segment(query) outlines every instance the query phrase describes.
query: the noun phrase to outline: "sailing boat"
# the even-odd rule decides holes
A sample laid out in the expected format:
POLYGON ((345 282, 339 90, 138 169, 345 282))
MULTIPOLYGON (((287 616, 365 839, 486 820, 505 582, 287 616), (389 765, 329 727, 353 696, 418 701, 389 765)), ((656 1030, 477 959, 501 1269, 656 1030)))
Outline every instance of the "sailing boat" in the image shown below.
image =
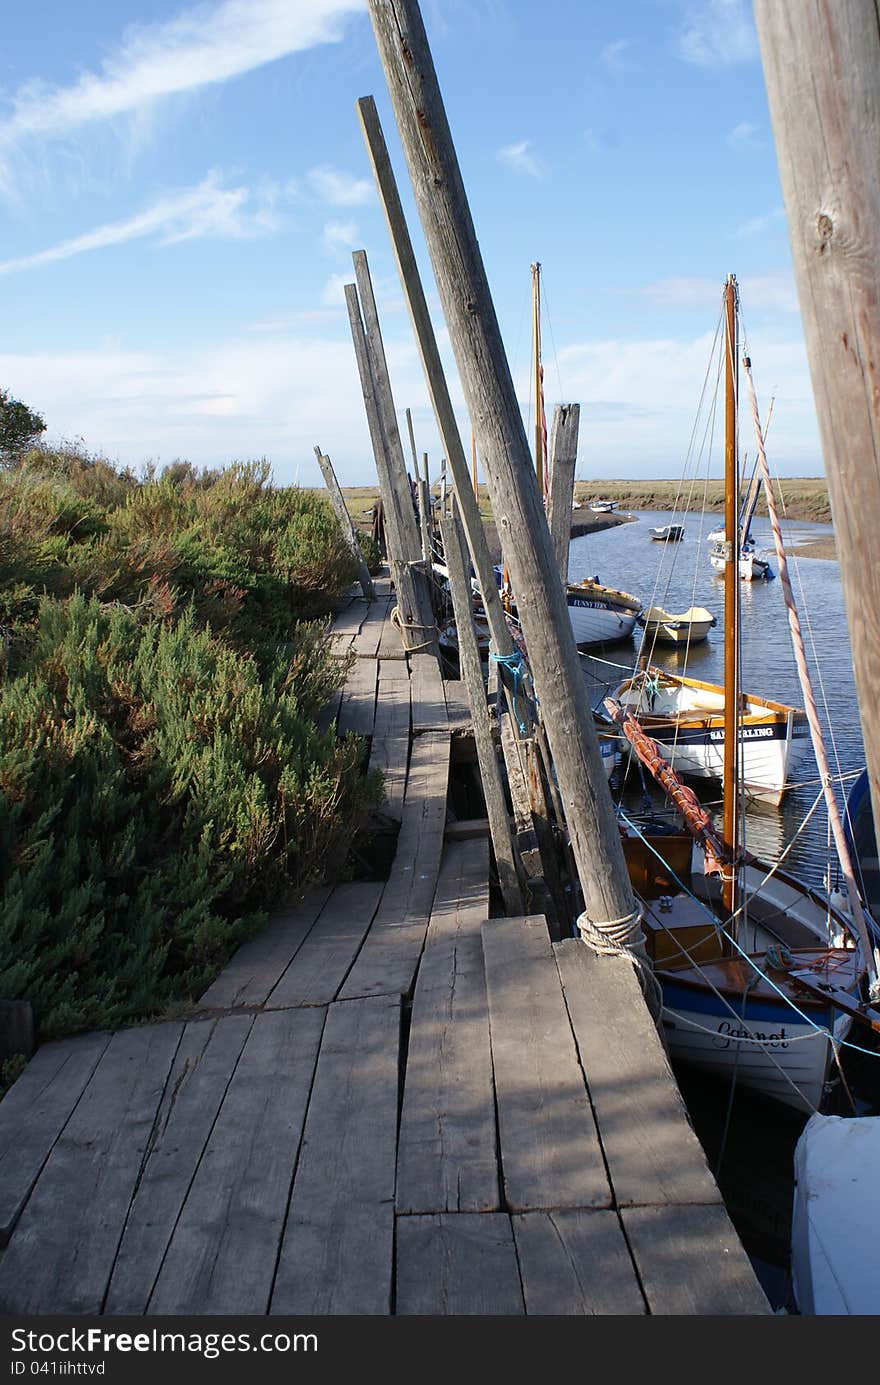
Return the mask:
MULTIPOLYGON (((667 761, 682 774, 702 779, 722 778, 727 747, 726 712, 735 708, 743 787, 749 798, 777 806, 807 753, 809 732, 804 710, 733 687, 733 667, 739 604, 733 566, 725 561, 725 686, 708 683, 649 666, 621 682, 612 694, 613 700, 632 713, 656 742, 667 761)), ((726 516, 720 553, 735 553, 739 534, 737 442, 737 301, 735 279, 729 285, 729 317, 725 332, 725 478, 726 516)))
MULTIPOLYGON (((802 1111, 819 1111, 825 1099, 837 1044, 846 1037, 854 1018, 880 1028, 880 1013, 868 1002, 877 996, 877 979, 870 937, 851 893, 849 914, 786 873, 737 850, 741 739, 737 626, 739 587, 737 565, 729 560, 725 572, 724 820, 722 833, 668 763, 663 749, 623 705, 611 698, 605 704, 638 755, 668 793, 704 854, 704 869, 686 878, 676 872, 677 893, 668 894, 668 874, 644 872, 639 884, 648 949, 663 992, 663 1021, 670 1053, 681 1060, 737 1080, 802 1111), (862 999, 866 977, 872 979, 867 1000, 862 999)), ((727 370, 726 454, 728 465, 735 452, 735 412, 730 406, 735 355, 736 281, 731 275, 725 287, 727 370)), ((726 487, 725 533, 735 535, 737 519, 736 486, 726 487)), ((821 773, 826 763, 808 685, 804 690, 821 773)), ((786 599, 791 613, 794 603, 786 580, 786 599)), ((798 657, 802 680, 808 676, 798 657)))
MULTIPOLYGON (((576 645, 580 648, 622 640, 631 636, 643 604, 636 596, 604 585, 596 578, 566 584, 566 600, 576 645)), ((535 406, 535 466, 540 491, 546 503, 549 488, 549 464, 541 355, 541 331, 540 262, 532 263, 533 359, 535 406)), ((601 509, 609 511, 613 509, 614 502, 602 502, 601 509)), ((589 507, 594 510, 600 507, 596 501, 589 507)))
MULTIPOLYGON (((751 526, 761 486, 761 481, 756 462, 751 482, 739 524, 739 577, 746 581, 771 580, 775 575, 768 561, 757 554, 755 541, 751 534, 751 526)), ((716 528, 709 533, 708 540, 711 546, 709 552, 710 563, 716 571, 724 573, 726 564, 726 537, 724 528, 716 528)))

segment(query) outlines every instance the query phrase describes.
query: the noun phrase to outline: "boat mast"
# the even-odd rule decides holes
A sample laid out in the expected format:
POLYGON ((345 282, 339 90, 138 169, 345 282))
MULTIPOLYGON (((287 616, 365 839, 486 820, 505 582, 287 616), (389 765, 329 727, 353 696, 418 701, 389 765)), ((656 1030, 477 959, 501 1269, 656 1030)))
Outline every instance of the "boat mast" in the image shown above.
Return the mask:
MULTIPOLYGON (((739 692, 738 663, 739 535, 736 383, 737 357, 736 278, 729 274, 724 291, 725 333, 725 536, 724 598, 724 672, 723 835, 729 846, 735 849, 737 843, 738 737, 739 692)), ((728 912, 733 913, 736 907, 736 869, 731 867, 730 876, 724 875, 723 899, 728 912)))
POLYGON ((541 352, 540 262, 531 264, 532 286, 533 336, 534 357, 533 361, 535 400, 535 462, 538 487, 542 499, 546 501, 547 483, 545 460, 546 444, 546 430, 544 420, 543 395, 543 377, 541 352))

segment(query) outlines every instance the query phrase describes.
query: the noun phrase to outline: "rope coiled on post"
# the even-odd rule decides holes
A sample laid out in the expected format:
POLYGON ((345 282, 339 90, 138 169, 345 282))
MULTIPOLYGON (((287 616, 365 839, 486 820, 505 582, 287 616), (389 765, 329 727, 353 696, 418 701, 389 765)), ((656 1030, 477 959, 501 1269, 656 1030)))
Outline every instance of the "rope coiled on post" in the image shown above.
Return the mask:
POLYGON ((582 940, 590 946, 599 956, 622 956, 628 958, 636 969, 641 990, 656 1022, 662 1010, 662 989, 647 958, 645 933, 642 926, 643 910, 638 905, 632 912, 620 918, 599 923, 589 918, 585 912, 581 913, 576 920, 576 926, 582 940))
POLYGON ((410 630, 432 631, 434 637, 420 644, 405 648, 408 655, 432 649, 439 632, 435 623, 430 625, 424 623, 404 621, 401 615, 399 606, 395 606, 391 613, 391 620, 401 631, 410 630))

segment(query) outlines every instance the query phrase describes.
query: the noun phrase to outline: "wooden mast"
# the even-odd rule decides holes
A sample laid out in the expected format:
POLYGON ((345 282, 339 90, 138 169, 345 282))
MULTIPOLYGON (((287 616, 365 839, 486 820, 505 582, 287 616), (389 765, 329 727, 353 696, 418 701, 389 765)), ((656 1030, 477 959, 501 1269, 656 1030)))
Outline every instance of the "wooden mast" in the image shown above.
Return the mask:
MULTIPOLYGON (((726 842, 735 850, 737 827, 739 686, 738 665, 739 552, 740 548, 738 504, 737 413, 736 381, 737 363, 737 290, 735 276, 729 274, 724 291, 725 332, 724 337, 725 367, 725 544, 724 595, 724 679, 723 833, 726 842)), ((725 879, 723 896, 726 908, 732 913, 736 907, 735 869, 730 879, 725 879)))
POLYGON ((535 466, 539 493, 543 499, 546 494, 544 429, 542 422, 543 414, 542 397, 543 391, 541 354, 540 262, 531 264, 533 325, 533 379, 535 394, 535 466))

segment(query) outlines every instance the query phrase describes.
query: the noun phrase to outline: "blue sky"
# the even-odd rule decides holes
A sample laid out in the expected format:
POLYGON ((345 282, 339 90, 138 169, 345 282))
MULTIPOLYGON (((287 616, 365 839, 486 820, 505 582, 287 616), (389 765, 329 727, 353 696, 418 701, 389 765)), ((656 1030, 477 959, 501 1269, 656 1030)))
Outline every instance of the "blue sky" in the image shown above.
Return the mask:
MULTIPOLYGON (((342 290, 353 278, 351 250, 366 249, 375 285, 398 413, 412 409, 418 446, 438 465, 440 450, 355 111, 357 97, 375 96, 407 211, 467 447, 470 434, 367 13, 360 0, 211 0, 189 8, 171 0, 95 0, 88 6, 37 0, 4 13, 0 79, 0 385, 44 414, 50 440, 69 439, 133 467, 185 458, 201 466, 266 456, 279 483, 322 484, 312 453, 316 442, 331 455, 343 484, 370 484, 375 476, 342 290)), ((422 10, 514 379, 529 411, 529 263, 542 262, 547 413, 563 399, 581 402, 579 477, 673 477, 681 474, 728 271, 737 273, 759 399, 775 399, 769 454, 780 475, 820 475, 822 464, 752 10, 744 0, 544 0, 423 0, 422 10)))

